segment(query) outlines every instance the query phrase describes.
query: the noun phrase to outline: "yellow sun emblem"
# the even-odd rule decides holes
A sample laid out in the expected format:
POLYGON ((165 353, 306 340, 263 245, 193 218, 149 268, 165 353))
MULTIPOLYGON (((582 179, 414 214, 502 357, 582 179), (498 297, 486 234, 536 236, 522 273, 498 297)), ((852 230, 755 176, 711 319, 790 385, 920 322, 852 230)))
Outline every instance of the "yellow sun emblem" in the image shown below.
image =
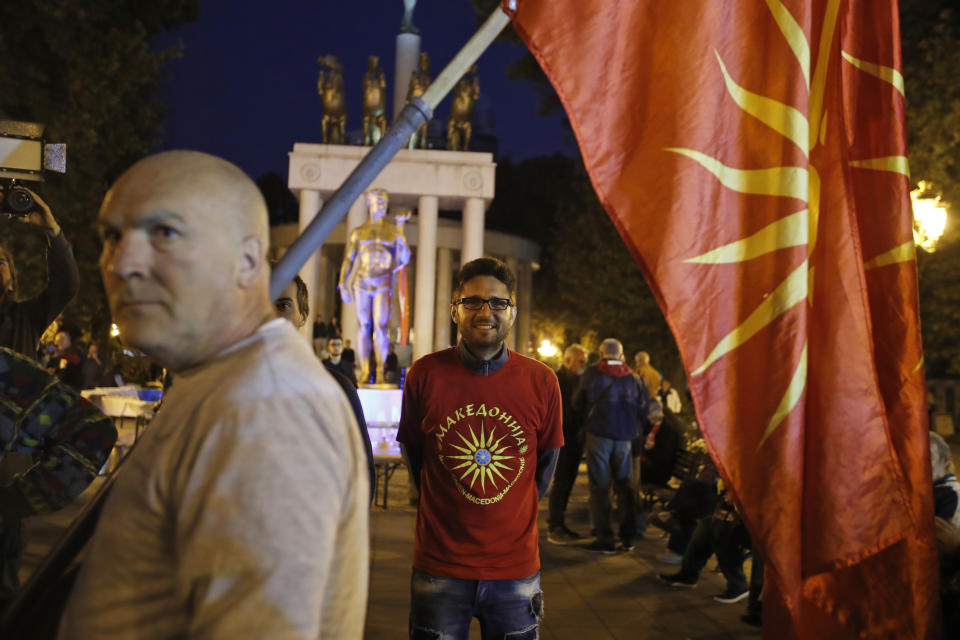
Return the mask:
POLYGON ((485 435, 483 422, 481 420, 479 440, 471 427, 469 429, 470 440, 466 439, 461 433, 456 433, 465 444, 465 448, 451 443, 449 444, 464 455, 445 456, 450 459, 464 461, 450 470, 466 469, 460 477, 461 482, 469 475, 469 485, 473 490, 475 482, 479 476, 482 491, 486 490, 485 484, 488 480, 493 487, 499 489, 494 476, 508 482, 507 478, 502 475, 501 470, 514 471, 501 461, 515 458, 502 454, 508 447, 500 445, 506 435, 502 436, 494 442, 496 428, 491 429, 490 433, 485 435))
MULTIPOLYGON (((685 262, 705 265, 739 263, 756 259, 784 248, 807 246, 806 258, 772 292, 768 292, 754 310, 732 331, 721 339, 702 363, 690 373, 694 376, 702 374, 717 361, 740 346, 779 317, 803 301, 813 302, 813 267, 809 261, 816 245, 820 210, 820 174, 809 160, 814 148, 825 141, 826 123, 824 105, 830 53, 841 1, 828 1, 816 63, 811 77, 811 50, 806 34, 780 0, 766 0, 769 10, 797 60, 809 95, 809 113, 741 87, 728 70, 718 51, 714 53, 730 97, 742 111, 759 120, 796 145, 808 160, 807 166, 781 166, 743 169, 727 166, 714 157, 693 149, 674 147, 666 149, 695 161, 711 173, 723 185, 738 192, 797 199, 806 203, 807 207, 783 217, 749 236, 690 258, 685 262)), ((805 343, 792 378, 760 441, 760 447, 801 400, 807 382, 807 347, 805 343)), ((842 59, 860 70, 888 82, 902 94, 903 81, 899 71, 881 64, 862 60, 842 50, 842 59)), ((851 160, 850 167, 857 169, 882 170, 909 176, 905 155, 851 160)), ((915 259, 914 247, 912 240, 866 262, 866 269, 915 259)))

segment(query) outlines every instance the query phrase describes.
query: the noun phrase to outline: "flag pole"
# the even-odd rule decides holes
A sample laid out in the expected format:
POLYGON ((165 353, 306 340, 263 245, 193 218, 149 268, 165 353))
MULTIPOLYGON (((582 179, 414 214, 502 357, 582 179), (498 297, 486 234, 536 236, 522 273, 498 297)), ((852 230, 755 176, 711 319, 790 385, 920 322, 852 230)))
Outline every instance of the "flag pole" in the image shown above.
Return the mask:
POLYGON ((270 299, 276 299, 287 285, 345 215, 351 206, 408 140, 410 136, 432 116, 433 111, 461 77, 488 47, 511 20, 499 5, 474 35, 433 82, 420 98, 413 98, 400 113, 394 123, 335 192, 287 251, 272 271, 270 283, 270 299))

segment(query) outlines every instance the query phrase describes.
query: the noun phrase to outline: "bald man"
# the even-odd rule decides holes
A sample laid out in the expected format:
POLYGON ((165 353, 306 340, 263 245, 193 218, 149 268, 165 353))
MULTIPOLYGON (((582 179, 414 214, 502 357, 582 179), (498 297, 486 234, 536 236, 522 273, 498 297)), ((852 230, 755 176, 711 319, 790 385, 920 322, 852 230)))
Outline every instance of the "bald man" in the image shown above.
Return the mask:
POLYGON ((148 157, 126 171, 108 192, 98 216, 103 248, 100 267, 113 318, 125 343, 150 355, 175 375, 162 409, 118 473, 60 625, 60 638, 280 638, 362 638, 368 575, 368 485, 363 446, 348 402, 291 324, 276 316, 268 291, 267 212, 258 188, 238 168, 218 158, 195 152, 172 151, 148 157))

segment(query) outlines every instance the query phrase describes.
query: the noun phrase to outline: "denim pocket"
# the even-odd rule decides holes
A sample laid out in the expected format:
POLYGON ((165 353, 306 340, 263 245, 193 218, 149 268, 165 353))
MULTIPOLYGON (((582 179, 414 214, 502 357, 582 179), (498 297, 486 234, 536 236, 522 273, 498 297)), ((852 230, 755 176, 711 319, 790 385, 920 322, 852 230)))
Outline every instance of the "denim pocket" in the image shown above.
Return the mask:
POLYGON ((504 640, 537 640, 539 637, 538 631, 540 625, 536 624, 517 631, 505 633, 504 636, 504 640))

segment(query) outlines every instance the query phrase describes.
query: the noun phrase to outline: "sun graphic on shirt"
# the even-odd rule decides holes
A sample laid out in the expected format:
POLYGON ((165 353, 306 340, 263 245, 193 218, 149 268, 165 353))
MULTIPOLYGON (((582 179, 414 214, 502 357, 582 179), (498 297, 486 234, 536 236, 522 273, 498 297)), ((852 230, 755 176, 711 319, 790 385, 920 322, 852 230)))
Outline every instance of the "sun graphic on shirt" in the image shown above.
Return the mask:
POLYGON ((476 481, 479 477, 482 492, 486 490, 486 484, 488 480, 492 486, 499 489, 496 478, 508 482, 507 478, 502 474, 500 469, 513 472, 513 468, 502 462, 515 457, 502 454, 508 447, 500 444, 507 434, 494 441, 496 431, 495 427, 485 434, 483 422, 481 421, 479 439, 471 426, 469 430, 470 440, 457 432, 457 436, 463 441, 465 448, 451 443, 450 446, 464 454, 445 456, 452 460, 464 461, 450 469, 454 471, 465 468, 464 472, 458 478, 466 483, 469 475, 469 488, 473 489, 476 481))

